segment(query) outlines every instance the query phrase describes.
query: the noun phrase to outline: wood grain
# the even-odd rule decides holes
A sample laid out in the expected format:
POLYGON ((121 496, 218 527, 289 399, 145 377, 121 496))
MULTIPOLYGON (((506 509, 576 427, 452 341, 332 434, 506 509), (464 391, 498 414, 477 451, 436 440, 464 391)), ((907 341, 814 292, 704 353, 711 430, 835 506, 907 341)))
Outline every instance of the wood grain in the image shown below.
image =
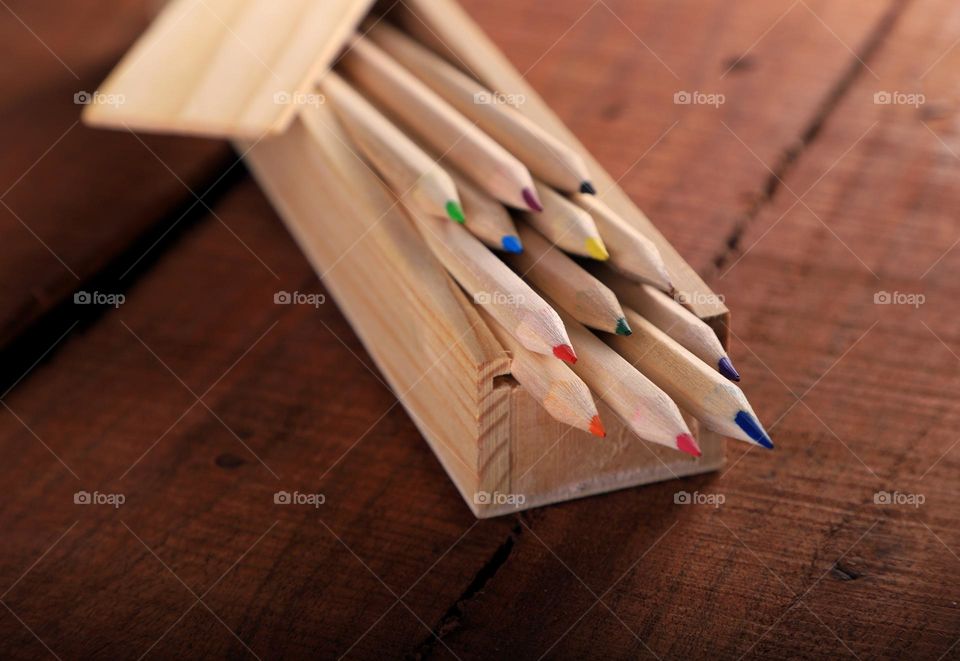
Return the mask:
POLYGON ((288 0, 279 4, 270 0, 171 0, 100 88, 103 95, 116 95, 122 102, 93 102, 85 109, 85 120, 91 124, 109 127, 124 125, 146 132, 189 133, 256 140, 269 133, 279 133, 288 126, 302 106, 317 103, 310 98, 316 78, 325 69, 371 5, 373 0, 331 0, 317 4, 308 0, 288 0))
MULTIPOLYGON (((89 316, 1 401, 0 440, 7 497, 0 501, 0 598, 13 612, 0 608, 0 649, 5 658, 35 658, 48 653, 24 624, 61 657, 139 657, 169 628, 151 656, 250 656, 219 618, 260 657, 409 656, 424 658, 825 658, 957 658, 960 627, 956 581, 960 535, 956 511, 956 357, 957 240, 956 75, 960 11, 945 0, 865 2, 556 2, 549 13, 528 0, 470 0, 466 6, 596 156, 622 184, 734 309, 732 345, 745 390, 779 442, 774 455, 732 446, 728 473, 624 491, 476 524, 394 396, 362 364, 370 359, 336 308, 273 305, 276 290, 322 293, 310 269, 250 181, 233 183, 229 196, 210 206, 280 276, 278 281, 212 216, 198 219, 127 286, 127 304, 89 316), (199 395, 215 383, 203 400, 280 476, 283 488, 327 495, 322 508, 274 506, 278 481, 199 403, 124 478, 119 477, 195 399, 119 322, 122 318, 199 395), (121 510, 73 506, 72 494, 80 487, 127 494, 121 510), (721 107, 672 105, 677 89, 726 93, 721 107), (924 92, 924 105, 873 105, 876 91, 924 92), (874 505, 879 490, 924 494, 922 507, 874 505), (924 305, 873 305, 877 291, 923 293, 924 305), (726 497, 721 507, 673 504, 678 489, 726 497), (216 616, 196 600, 120 522, 121 518, 199 596, 216 616), (75 481, 11 410, 80 476, 75 481), (881 78, 861 68, 845 43, 881 78), (675 79, 637 37, 681 77, 675 79), (718 83, 732 59, 747 56, 718 83), (751 150, 784 180, 777 183, 751 150)), ((0 30, 12 56, 2 62, 5 112, 19 112, 21 129, 37 114, 33 146, 16 146, 30 131, 11 131, 7 150, 22 150, 24 168, 67 128, 39 121, 38 90, 75 80, 17 20, 0 7, 0 30), (51 83, 24 80, 27 63, 35 63, 51 83)), ((95 3, 90 31, 75 30, 85 11, 66 5, 56 18, 41 3, 7 2, 70 65, 107 70, 120 53, 94 37, 142 24, 143 17, 113 3, 95 3)), ((57 147, 11 192, 56 205, 71 176, 87 176, 57 147)), ((141 217, 88 206, 75 213, 109 235, 141 217)), ((34 259, 23 283, 63 270, 57 262, 34 259)), ((23 258, 33 241, 3 242, 3 265, 23 258)), ((57 237, 74 215, 50 212, 49 239, 57 237)), ((44 345, 26 344, 24 371, 59 334, 44 345)), ((160 173, 140 175, 142 186, 156 186, 160 173)))
POLYGON ((0 264, 0 346, 7 345, 74 291, 86 287, 94 276, 111 265, 118 277, 133 265, 164 232, 189 226, 205 208, 196 198, 210 192, 210 205, 217 191, 207 191, 234 161, 224 145, 210 141, 154 137, 96 131, 78 124, 82 106, 74 104, 74 94, 93 91, 112 65, 145 26, 150 2, 137 0, 112 20, 104 20, 113 3, 97 1, 76 13, 75 20, 63 21, 48 12, 40 12, 28 3, 13 3, 10 9, 27 22, 42 41, 36 41, 9 11, 0 23, 4 41, 10 45, 10 59, 3 58, 3 98, 0 102, 0 140, 4 146, 4 157, 0 163, 0 244, 5 252, 0 264), (152 232, 162 219, 165 226, 152 232))

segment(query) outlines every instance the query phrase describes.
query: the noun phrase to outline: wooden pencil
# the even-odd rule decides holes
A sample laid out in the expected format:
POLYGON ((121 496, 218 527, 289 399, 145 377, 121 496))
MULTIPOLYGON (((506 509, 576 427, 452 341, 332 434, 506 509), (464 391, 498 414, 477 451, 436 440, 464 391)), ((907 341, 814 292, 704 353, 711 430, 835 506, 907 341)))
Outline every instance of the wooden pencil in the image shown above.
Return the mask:
POLYGON ((560 315, 577 350, 579 359, 571 368, 590 388, 594 396, 607 403, 641 439, 666 446, 696 457, 701 456, 701 450, 673 400, 625 359, 585 327, 561 310, 560 315))
POLYGON ((598 198, 591 195, 577 194, 571 197, 579 207, 589 212, 606 243, 610 254, 609 264, 629 277, 652 285, 664 291, 673 292, 673 286, 668 270, 658 249, 654 243, 617 214, 598 198))
POLYGON ((536 178, 564 192, 595 194, 585 163, 578 153, 525 116, 501 97, 399 30, 382 21, 366 34, 435 92, 521 160, 536 178))
POLYGON ((615 292, 619 299, 706 363, 717 369, 723 376, 732 381, 739 382, 741 378, 713 329, 673 298, 649 285, 633 282, 621 275, 606 269, 597 268, 590 271, 615 292))
POLYGON ((449 173, 458 189, 463 203, 464 212, 471 221, 466 225, 467 229, 489 247, 509 253, 522 253, 523 244, 518 234, 518 229, 506 208, 502 204, 452 169, 449 173))
POLYGON ((610 255, 598 229, 590 214, 547 185, 537 181, 535 186, 542 204, 543 209, 541 213, 523 213, 523 218, 554 244, 567 252, 601 261, 609 259, 610 255))
POLYGON ((710 429, 727 436, 772 449, 773 444, 741 390, 663 332, 627 306, 625 313, 633 332, 630 337, 607 335, 603 338, 647 377, 661 388, 682 408, 694 416, 710 429))
POLYGON ((541 354, 532 352, 523 346, 485 311, 481 309, 481 314, 495 336, 511 355, 511 374, 524 389, 553 417, 563 423, 601 437, 606 435, 590 390, 583 380, 566 365, 541 354))
POLYGON ((442 157, 455 165, 474 182, 497 199, 513 207, 538 212, 543 209, 529 172, 520 161, 441 98, 372 42, 363 38, 355 37, 339 64, 354 83, 442 157))
POLYGON ((579 322, 589 327, 608 332, 629 335, 630 330, 619 302, 614 292, 532 228, 521 226, 518 230, 525 249, 523 254, 511 255, 505 259, 521 276, 550 297, 579 322))
POLYGON ((463 207, 455 182, 442 167, 385 117, 358 92, 335 72, 330 72, 320 81, 320 87, 332 105, 345 131, 366 159, 399 197, 410 196, 425 212, 436 216, 447 217, 459 223, 465 223, 463 207))
POLYGON ((554 356, 572 364, 577 358, 566 331, 557 312, 542 299, 536 292, 461 225, 444 221, 420 212, 416 207, 401 202, 431 250, 451 275, 471 297, 474 303, 487 310, 491 316, 523 346, 536 353, 554 356))

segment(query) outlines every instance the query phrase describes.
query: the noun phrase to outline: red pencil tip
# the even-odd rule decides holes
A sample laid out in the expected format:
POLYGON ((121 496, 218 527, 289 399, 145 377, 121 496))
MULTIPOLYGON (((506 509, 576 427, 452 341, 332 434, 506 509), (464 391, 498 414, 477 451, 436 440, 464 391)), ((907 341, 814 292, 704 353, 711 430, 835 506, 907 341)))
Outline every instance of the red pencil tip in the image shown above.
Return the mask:
POLYGON ((543 212, 543 207, 535 191, 529 188, 524 188, 522 191, 522 196, 529 208, 536 212, 543 212))
POLYGON ((679 450, 695 457, 700 457, 702 453, 695 439, 691 435, 683 433, 685 434, 679 434, 676 438, 677 446, 679 450))
POLYGON ((570 345, 562 344, 563 345, 558 345, 553 348, 553 354, 558 358, 568 363, 573 364, 577 363, 577 357, 573 349, 570 345))
POLYGON ((591 434, 601 438, 605 438, 606 434, 605 430, 600 419, 598 414, 591 419, 590 426, 590 430, 591 434))

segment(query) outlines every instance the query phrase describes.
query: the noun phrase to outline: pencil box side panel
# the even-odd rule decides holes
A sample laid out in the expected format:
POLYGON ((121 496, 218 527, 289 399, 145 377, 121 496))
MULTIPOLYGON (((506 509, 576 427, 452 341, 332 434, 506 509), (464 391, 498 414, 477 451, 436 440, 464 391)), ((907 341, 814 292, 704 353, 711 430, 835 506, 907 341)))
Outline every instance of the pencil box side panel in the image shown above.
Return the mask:
POLYGON ((313 111, 322 129, 310 131, 298 119, 286 133, 251 144, 236 142, 256 178, 395 392, 463 495, 472 502, 479 485, 480 466, 497 466, 498 456, 507 454, 508 389, 494 387, 495 376, 508 372, 507 356, 459 289, 428 250, 416 230, 373 173, 352 153, 329 108, 321 106, 313 111))

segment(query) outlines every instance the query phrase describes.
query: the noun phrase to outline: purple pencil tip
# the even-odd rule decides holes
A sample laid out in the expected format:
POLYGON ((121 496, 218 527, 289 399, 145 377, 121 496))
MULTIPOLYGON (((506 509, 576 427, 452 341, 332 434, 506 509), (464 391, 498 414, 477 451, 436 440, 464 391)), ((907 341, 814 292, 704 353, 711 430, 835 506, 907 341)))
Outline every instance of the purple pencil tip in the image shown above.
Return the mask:
POLYGON ((543 207, 535 192, 529 188, 524 188, 522 191, 523 198, 529 208, 536 212, 543 212, 543 207))
POLYGON ((738 383, 741 379, 739 372, 735 369, 728 357, 724 356, 718 361, 718 370, 725 378, 738 383))

